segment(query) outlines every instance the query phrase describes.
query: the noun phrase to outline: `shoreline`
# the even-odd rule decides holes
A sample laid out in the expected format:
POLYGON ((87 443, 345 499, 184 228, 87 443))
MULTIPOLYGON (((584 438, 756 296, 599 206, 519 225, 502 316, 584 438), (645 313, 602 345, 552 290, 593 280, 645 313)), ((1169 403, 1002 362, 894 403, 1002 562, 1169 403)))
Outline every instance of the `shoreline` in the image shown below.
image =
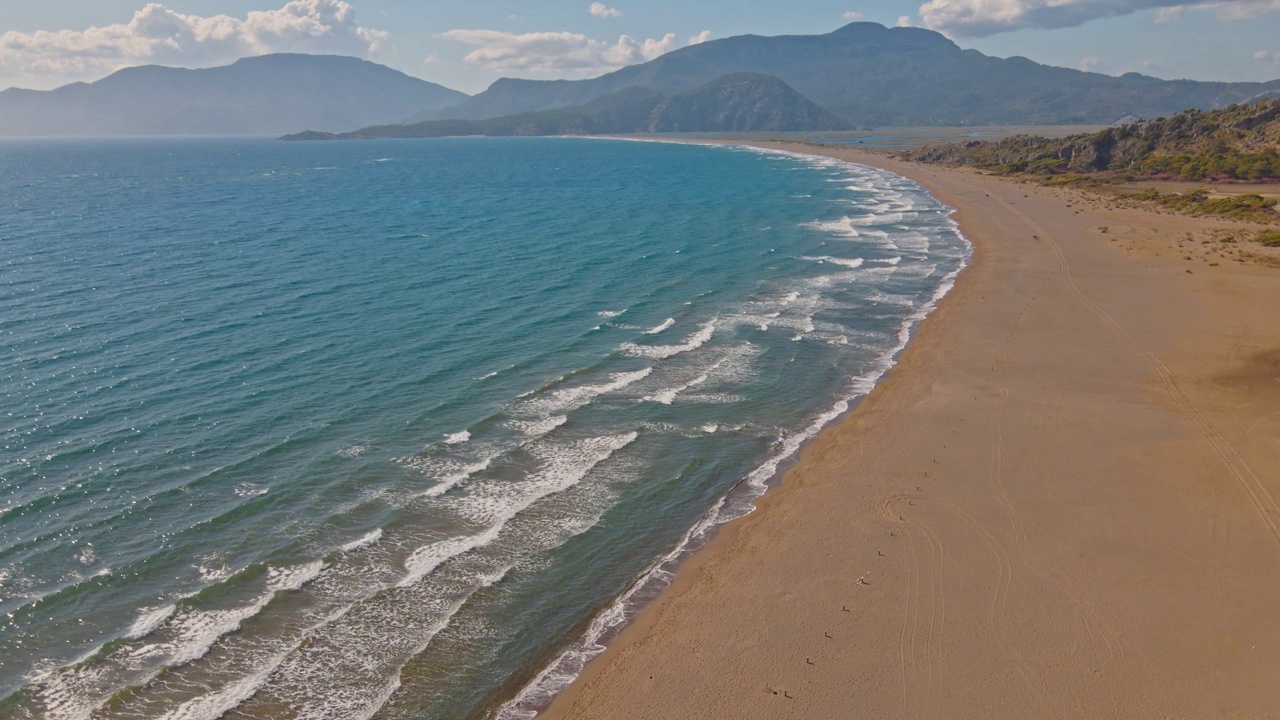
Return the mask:
MULTIPOLYGON (((903 163, 886 157, 852 149, 836 148, 820 148, 792 143, 758 143, 754 142, 724 143, 716 144, 738 144, 809 155, 825 156, 880 168, 906 177, 924 186, 935 198, 955 209, 953 216, 972 246, 972 255, 968 266, 955 282, 955 286, 927 316, 917 323, 909 343, 895 354, 899 359, 879 378, 871 392, 859 400, 858 405, 828 425, 815 437, 811 439, 793 456, 790 468, 779 468, 778 486, 755 500, 755 511, 747 516, 725 525, 720 526, 711 540, 679 564, 679 571, 668 587, 650 603, 608 643, 604 652, 591 660, 572 683, 557 694, 549 705, 539 713, 538 717, 545 718, 590 717, 650 717, 659 716, 680 717, 695 714, 697 705, 689 705, 691 693, 711 694, 719 698, 720 702, 715 706, 719 712, 727 711, 730 705, 735 706, 732 716, 768 716, 772 713, 781 712, 783 708, 765 709, 771 706, 774 699, 781 697, 785 700, 792 700, 801 693, 803 685, 800 681, 793 681, 788 688, 784 683, 770 683, 759 678, 746 679, 741 671, 745 663, 755 670, 766 670, 763 675, 775 674, 786 675, 794 671, 794 667, 783 668, 775 666, 782 662, 778 650, 785 650, 797 643, 767 625, 763 626, 734 618, 735 614, 724 607, 725 593, 723 588, 727 584, 722 576, 730 576, 747 586, 733 595, 752 597, 752 591, 758 593, 787 593, 789 587, 785 584, 760 578, 759 567, 765 560, 784 562, 796 559, 776 550, 764 552, 760 550, 761 542, 768 533, 759 526, 772 525, 772 531, 783 525, 799 534, 825 534, 822 526, 812 527, 806 522, 806 527, 796 526, 796 518, 790 516, 789 523, 780 521, 777 516, 797 514, 797 509, 789 506, 804 501, 806 493, 812 494, 807 485, 823 484, 822 491, 832 495, 834 486, 830 478, 816 477, 823 475, 823 471, 842 464, 842 455, 847 457, 852 449, 864 455, 869 451, 873 453, 882 448, 872 447, 856 447, 859 443, 851 440, 850 436, 867 430, 866 422, 883 420, 880 416, 870 420, 866 415, 884 415, 882 406, 891 405, 902 396, 914 392, 916 402, 929 402, 931 393, 928 385, 932 384, 929 372, 941 356, 945 356, 947 336, 952 322, 963 323, 966 318, 954 319, 956 315, 964 316, 971 307, 985 300, 987 294, 1006 290, 1012 295, 1019 295, 1002 282, 990 283, 991 275, 998 274, 1000 268, 990 267, 1009 255, 1016 261, 1017 252, 1010 252, 1007 238, 998 238, 1000 228, 1006 230, 1010 220, 1008 215, 1020 213, 1013 209, 1013 204, 1019 202, 1017 195, 1027 198, 1034 194, 1038 200, 1045 198, 1051 203, 1059 206, 1053 211, 1061 213, 1062 194, 1038 188, 1020 186, 1007 181, 984 178, 976 174, 944 168, 903 163), (743 631, 745 625, 751 627, 752 631, 767 637, 761 638, 762 642, 766 640, 776 647, 766 654, 753 653, 751 647, 738 648, 738 653, 717 658, 721 664, 708 667, 706 647, 681 638, 674 632, 677 627, 688 628, 691 624, 703 627, 714 626, 718 628, 721 637, 743 631), (643 668, 653 669, 658 668, 667 679, 680 686, 681 691, 673 695, 686 703, 657 702, 652 698, 657 675, 650 675, 650 681, 644 681, 643 668), (984 203, 970 190, 964 198, 965 188, 979 183, 987 190, 997 190, 1000 206, 990 201, 984 203), (741 698, 741 707, 735 699, 747 685, 761 690, 761 695, 749 694, 741 698), (718 606, 709 602, 711 595, 719 601, 718 606), (727 696, 725 691, 731 687, 736 690, 727 696), (699 602, 695 595, 703 596, 699 602)), ((954 693, 943 690, 933 679, 935 669, 939 677, 943 676, 944 657, 951 648, 940 634, 942 630, 941 620, 934 633, 934 618, 942 612, 935 603, 929 618, 929 640, 926 644, 936 666, 925 673, 929 678, 923 693, 915 691, 917 673, 906 671, 906 661, 902 660, 901 672, 887 674, 900 675, 901 687, 894 690, 895 683, 885 682, 886 678, 862 688, 861 692, 850 693, 842 699, 844 703, 833 706, 838 708, 849 707, 850 701, 888 715, 937 714, 912 710, 913 706, 919 705, 918 696, 922 695, 939 696, 935 700, 954 700, 949 695, 954 693)), ((1044 681, 1034 682, 1028 679, 1039 677, 1033 662, 1028 662, 1027 657, 1043 655, 1043 652, 1017 652, 1016 648, 1020 645, 1021 636, 1006 629, 975 633, 971 628, 968 640, 981 640, 983 635, 1005 636, 997 638, 998 652, 989 654, 1002 655, 1010 666, 1003 678, 1004 682, 996 683, 997 688, 1003 690, 1004 696, 1000 706, 1009 708, 1009 714, 991 713, 1009 717, 1044 714, 1045 709, 1052 706, 1055 693, 1054 683, 1044 681), (1033 686, 1031 691, 1025 686, 1033 686), (1020 682, 1015 676, 1021 677, 1020 682)), ((864 492, 863 500, 878 496, 880 501, 878 510, 875 502, 861 509, 861 514, 876 516, 860 518, 868 524, 881 523, 895 524, 889 515, 898 511, 897 507, 904 499, 908 507, 925 504, 931 494, 918 484, 914 493, 909 488, 895 488, 899 492, 887 493, 889 482, 882 481, 878 483, 863 483, 861 488, 864 492)), ((1201 412, 1193 401, 1184 395, 1179 403, 1175 394, 1171 403, 1167 397, 1159 400, 1161 419, 1155 424, 1168 424, 1170 420, 1175 420, 1179 410, 1191 419, 1190 425, 1194 425, 1197 414, 1212 428, 1216 437, 1222 438, 1221 446, 1210 443, 1210 449, 1221 455, 1223 446, 1230 449, 1231 457, 1238 458, 1242 455, 1237 448, 1240 443, 1235 439, 1229 439, 1219 431, 1214 422, 1201 412), (1186 412, 1188 407, 1192 408, 1191 413, 1186 412)), ((893 653, 883 652, 878 655, 865 652, 868 641, 879 650, 881 644, 886 651, 893 645, 877 631, 860 637, 864 655, 861 659, 847 658, 843 661, 838 658, 824 658, 823 665, 835 665, 838 675, 847 675, 859 668, 868 671, 867 664, 887 666, 892 665, 893 653)), ((1062 265, 1058 268, 1060 278, 1065 272, 1069 292, 1077 303, 1081 301, 1086 309, 1091 305, 1105 318, 1103 324, 1113 331, 1124 322, 1109 315, 1079 288, 1070 274, 1068 259, 1057 242, 1052 242, 1058 256, 1047 258, 1049 264, 1056 264, 1060 257, 1062 265)), ((1086 628, 1090 637, 1102 636, 1107 647, 1113 649, 1121 644, 1114 631, 1098 629, 1110 627, 1101 613, 1095 608, 1084 608, 1089 604, 1076 600, 1075 609, 1084 619, 1076 624, 1086 628)), ((1029 549, 1034 546, 1027 541, 1026 525, 1012 519, 1018 515, 1012 508, 1017 504, 1005 490, 998 503, 1005 522, 1012 525, 1012 542, 1015 552, 1024 555, 1035 554, 1029 549)), ((1002 543, 997 530, 993 529, 974 537, 963 538, 971 545, 985 544, 988 552, 995 550, 997 557, 1003 557, 1001 574, 1010 587, 1009 578, 1013 573, 1016 558, 1001 547, 1002 543)), ((879 615, 886 608, 897 607, 896 613, 901 613, 902 592, 880 590, 882 584, 868 582, 865 574, 861 576, 840 578, 844 585, 853 583, 853 587, 845 590, 874 587, 874 595, 883 595, 870 604, 880 606, 879 615)), ((1144 401, 1151 403, 1152 374, 1167 385, 1169 378, 1180 379, 1175 377, 1175 371, 1166 370, 1153 373, 1149 366, 1140 383, 1135 383, 1133 368, 1129 368, 1124 381, 1130 394, 1141 395, 1144 401)), ((1260 524, 1265 530, 1269 513, 1274 512, 1273 489, 1269 484, 1255 479, 1259 476, 1268 477, 1264 473, 1253 474, 1252 494, 1262 499, 1254 502, 1254 509, 1258 517, 1265 521, 1260 524)), ((903 513, 897 523, 905 523, 902 534, 918 537, 923 547, 925 537, 933 555, 936 541, 937 555, 941 555, 944 541, 949 535, 935 527, 912 533, 913 522, 908 524, 903 513)), ((1082 707, 1081 698, 1091 699, 1108 695, 1115 704, 1117 690, 1108 683, 1104 693, 1095 688, 1091 691, 1085 687, 1089 684, 1072 681, 1071 686, 1071 697, 1077 708, 1082 707)), ((1251 292, 1270 298, 1277 297, 1275 280, 1265 276, 1255 277, 1251 292)), ((907 578, 915 577, 916 588, 921 587, 921 577, 928 574, 940 587, 943 578, 942 561, 938 556, 936 572, 922 573, 921 567, 917 562, 914 571, 908 569, 907 578)), ((1140 226, 1145 223, 1150 225, 1154 218, 1154 214, 1133 210, 1122 211, 1139 231, 1148 229, 1140 226)), ((1183 218, 1170 219, 1165 217, 1159 220, 1166 225, 1171 223, 1175 226, 1216 225, 1212 221, 1208 222, 1183 218)), ((1280 585, 1271 573, 1265 590, 1257 593, 1258 596, 1280 597, 1280 585)), ((1275 651, 1267 654, 1268 667, 1280 666, 1280 638, 1270 637, 1275 651)), ((1089 211, 1101 212, 1100 201, 1091 202, 1072 195, 1066 204, 1066 209, 1081 205, 1100 206, 1089 211)), ((831 553, 826 544, 822 542, 797 543, 791 545, 802 545, 805 552, 831 553)), ((1157 349, 1163 353, 1173 350, 1186 338, 1161 338, 1163 344, 1157 349)), ((1136 333, 1131 335, 1121 328, 1120 332, 1128 337, 1132 352, 1135 348, 1147 353, 1143 339, 1135 339, 1136 333)), ((1254 451, 1252 459, 1265 461, 1274 459, 1267 456, 1267 449, 1265 441, 1261 447, 1251 447, 1247 449, 1254 451)), ((813 709, 801 711, 794 708, 788 711, 788 716, 807 717, 832 716, 819 714, 813 709)), ((1175 248, 1172 253, 1166 252, 1158 259, 1162 264, 1176 266, 1181 259, 1171 257, 1179 252, 1175 248)), ((1020 214, 1031 227, 1041 227, 1044 218, 1025 213, 1020 214)), ((913 615, 910 645, 914 646, 920 618, 920 610, 913 615)), ((1276 691, 1253 692, 1254 700, 1272 700, 1277 698, 1276 691)), ((1280 339, 1280 328, 1274 322, 1267 329, 1266 337, 1270 340, 1280 339)), ((1205 457, 1206 447, 1199 446, 1192 449, 1202 464, 1206 462, 1212 463, 1212 457, 1205 457)), ((1254 549, 1255 553, 1268 557, 1275 555, 1275 549, 1264 546, 1254 549)), ((814 667, 818 664, 809 657, 804 657, 805 664, 799 667, 803 673, 805 666, 814 667)), ((1150 267, 1153 259, 1139 255, 1138 261, 1150 267)), ((1061 634, 1073 637, 1075 627, 1061 629, 1061 634)), ((968 519, 968 534, 973 535, 974 519, 971 515, 968 519)), ((903 654, 904 640, 901 636, 898 640, 899 655, 903 654)), ((806 625, 802 618, 792 620, 789 625, 806 625)), ((1105 262, 1124 262, 1118 257, 1106 257, 1105 262)), ((961 646, 956 646, 954 652, 958 655, 966 654, 961 646)), ((870 541, 877 533, 864 533, 863 538, 870 541)), ((797 599, 798 604, 815 605, 812 601, 797 599)), ((1010 589, 1006 589, 1003 602, 1008 603, 1010 589)), ((1130 251, 1124 260, 1133 261, 1134 253, 1130 251)), ((966 515, 962 510, 955 508, 951 514, 966 515)), ((830 700, 839 699, 840 693, 830 694, 830 700)), ((1069 214, 1077 217, 1085 210, 1077 210, 1069 214)), ((1026 448, 1033 454, 1037 450, 1032 444, 1026 448)), ((818 643, 811 652, 818 652, 823 643, 818 643)), ((1108 252, 1117 254, 1117 248, 1104 248, 1108 252)), ((885 540, 877 540, 868 544, 881 545, 885 540)), ((1174 267, 1160 267, 1161 271, 1172 271, 1174 267)), ((1005 454, 1005 450, 996 450, 997 457, 1005 454)), ((833 637, 828 631, 822 634, 828 639, 833 637)), ((794 658, 790 658, 785 664, 789 666, 793 664, 794 658)), ((1178 677, 1176 681, 1185 683, 1187 678, 1178 677)), ((1254 523, 1250 530, 1256 532, 1258 523, 1254 523)), ((992 192, 985 192, 985 198, 992 198, 992 192)), ((1258 276, 1258 270, 1244 270, 1258 276)), ((825 566, 829 572, 832 562, 828 561, 825 566)), ((1223 469, 1220 465, 1216 470, 1220 476, 1223 469)), ((911 587, 912 580, 907 579, 907 589, 911 587)), ((1193 274, 1192 268, 1186 268, 1187 274, 1193 274)), ((891 529, 890 537, 899 537, 891 529)), ((879 556, 884 557, 884 550, 878 550, 879 556)), ((997 400, 996 405, 1004 405, 1003 400, 997 400)), ((1180 297, 1181 301, 1186 302, 1190 298, 1180 297)), ((805 695, 809 695, 809 688, 804 688, 805 695)), ((961 541, 961 548, 966 550, 965 543, 961 541)), ((927 478, 931 475, 926 471, 923 475, 927 478)), ((841 611, 849 609, 845 603, 841 611)), ((735 639, 727 644, 738 644, 735 639)), ((1174 336, 1180 328, 1174 327, 1174 336)), ((997 614, 994 605, 991 614, 997 614)), ((876 674, 885 674, 878 671, 870 670, 876 674)), ((1044 340, 1039 340, 1040 345, 1045 345, 1044 340)), ((1215 496, 1221 497, 1215 488, 1215 496)), ((1047 238, 1050 234, 1042 229, 1047 238)), ((991 372, 995 374, 996 368, 992 367, 991 372)), ((1262 410, 1270 413, 1269 407, 1262 410)), ((1157 358, 1156 363, 1164 364, 1157 358)), ((1221 292, 1222 288, 1212 288, 1221 292)), ((1024 302, 1027 296, 1021 295, 1024 302)), ((739 602, 751 602, 744 599, 739 602)), ((1092 699, 1087 705, 1092 706, 1092 699)), ((940 462, 935 458, 934 463, 940 462)))
MULTIPOLYGON (((591 618, 586 630, 553 660, 541 667, 514 697, 495 707, 492 717, 542 717, 561 694, 571 687, 629 628, 669 591, 684 566, 708 548, 724 530, 758 510, 757 502, 781 485, 789 472, 800 463, 803 451, 829 429, 847 419, 896 365, 922 323, 952 291, 960 275, 971 266, 974 247, 953 219, 954 231, 969 248, 959 267, 942 278, 930 299, 905 320, 899 331, 899 343, 883 357, 881 365, 851 379, 854 385, 863 384, 869 389, 838 399, 815 419, 795 448, 766 460, 762 465, 733 484, 713 507, 709 508, 669 552, 655 559, 613 602, 591 618), (549 691, 541 686, 548 677, 572 675, 561 687, 549 691), (582 659, 588 648, 603 648, 582 659), (577 666, 576 670, 565 670, 565 661, 577 666)), ((602 137, 594 139, 685 144, 733 145, 748 146, 773 154, 813 157, 823 156, 729 141, 664 140, 624 137, 602 137)), ((952 218, 956 209, 929 193, 952 218)))

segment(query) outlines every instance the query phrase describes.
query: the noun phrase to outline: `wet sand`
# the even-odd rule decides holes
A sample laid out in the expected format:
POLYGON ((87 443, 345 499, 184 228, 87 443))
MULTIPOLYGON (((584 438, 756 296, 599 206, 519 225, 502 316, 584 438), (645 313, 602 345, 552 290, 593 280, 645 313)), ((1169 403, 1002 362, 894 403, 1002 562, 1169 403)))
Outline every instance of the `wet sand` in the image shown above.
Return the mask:
POLYGON ((974 262, 908 345, 898 364, 855 411, 815 439, 753 514, 728 526, 682 568, 671 588, 617 639, 543 715, 548 718, 1280 718, 1280 288, 1280 270, 1241 261, 1233 246, 1211 250, 1186 235, 1240 226, 1133 209, 1108 208, 1104 200, 960 171, 898 162, 853 150, 788 146, 782 149, 832 155, 912 176, 950 206, 975 247, 974 262))

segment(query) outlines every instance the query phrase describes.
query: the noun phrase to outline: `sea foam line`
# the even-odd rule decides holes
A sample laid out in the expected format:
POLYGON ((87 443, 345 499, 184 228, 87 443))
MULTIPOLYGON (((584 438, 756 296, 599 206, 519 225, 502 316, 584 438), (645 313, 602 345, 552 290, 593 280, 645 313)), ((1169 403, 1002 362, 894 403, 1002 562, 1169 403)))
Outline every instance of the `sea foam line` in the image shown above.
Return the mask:
POLYGON ((702 325, 698 331, 688 337, 684 343, 673 345, 639 345, 632 343, 625 343, 620 346, 620 350, 628 355, 658 359, 664 359, 699 348, 713 337, 717 322, 713 320, 702 325))

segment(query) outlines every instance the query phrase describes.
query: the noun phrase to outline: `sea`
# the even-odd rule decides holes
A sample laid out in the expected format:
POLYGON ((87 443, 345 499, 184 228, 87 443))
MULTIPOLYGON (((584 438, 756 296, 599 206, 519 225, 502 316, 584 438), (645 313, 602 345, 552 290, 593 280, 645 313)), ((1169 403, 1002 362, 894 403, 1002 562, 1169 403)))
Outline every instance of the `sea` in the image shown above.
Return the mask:
POLYGON ((883 171, 829 159, 735 147, 565 138, 395 140, 289 144, 267 138, 24 140, 0 141, 0 718, 530 719, 669 581, 680 561, 724 523, 747 514, 803 445, 867 394, 965 265, 971 252, 946 207, 913 182, 883 171))

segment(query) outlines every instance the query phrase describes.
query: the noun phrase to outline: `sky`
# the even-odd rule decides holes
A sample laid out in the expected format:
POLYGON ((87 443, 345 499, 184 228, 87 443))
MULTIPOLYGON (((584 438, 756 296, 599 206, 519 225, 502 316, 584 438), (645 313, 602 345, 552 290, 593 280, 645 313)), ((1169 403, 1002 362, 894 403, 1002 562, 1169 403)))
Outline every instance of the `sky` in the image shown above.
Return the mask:
POLYGON ((856 20, 929 28, 945 34, 961 46, 1001 57, 1020 55, 1042 63, 1117 75, 1133 71, 1167 79, 1266 80, 1280 78, 1280 0, 1216 0, 1187 4, 1172 0, 792 0, 613 0, 604 3, 579 0, 162 0, 0 0, 0 87, 48 89, 71 82, 96 80, 122 67, 146 64, 198 67, 221 66, 241 57, 276 52, 330 53, 359 56, 468 93, 479 92, 500 76, 547 79, 592 77, 693 43, 736 35, 820 34, 856 20))

